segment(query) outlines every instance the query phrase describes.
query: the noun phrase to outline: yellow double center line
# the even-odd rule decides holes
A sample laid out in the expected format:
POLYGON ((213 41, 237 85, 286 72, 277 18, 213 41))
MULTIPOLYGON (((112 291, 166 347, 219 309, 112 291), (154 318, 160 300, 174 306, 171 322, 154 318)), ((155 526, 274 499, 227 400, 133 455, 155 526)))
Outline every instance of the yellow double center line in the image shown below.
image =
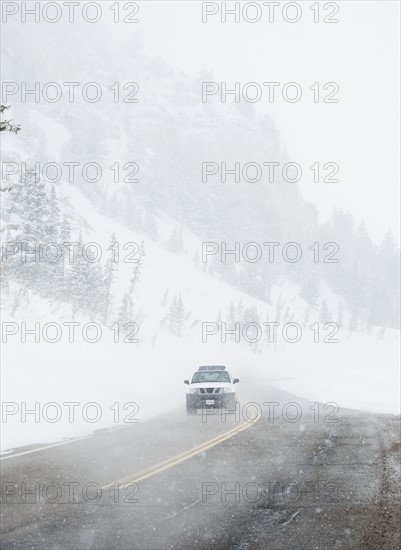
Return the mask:
POLYGON ((250 426, 260 418, 256 417, 252 421, 243 423, 238 426, 191 449, 136 473, 130 475, 111 483, 105 485, 100 488, 107 489, 117 484, 121 490, 127 487, 131 484, 137 483, 161 473, 201 453, 229 439, 250 426))

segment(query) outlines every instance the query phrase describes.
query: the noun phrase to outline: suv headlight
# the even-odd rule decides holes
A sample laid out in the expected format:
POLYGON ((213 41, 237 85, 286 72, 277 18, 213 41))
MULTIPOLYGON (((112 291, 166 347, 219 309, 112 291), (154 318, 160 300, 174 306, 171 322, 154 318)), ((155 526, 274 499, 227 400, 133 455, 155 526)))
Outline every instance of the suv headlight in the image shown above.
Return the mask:
POLYGON ((222 388, 221 393, 229 393, 233 392, 231 390, 231 388, 222 388))
POLYGON ((189 388, 189 393, 194 394, 198 393, 197 392, 197 389, 195 388, 189 388))

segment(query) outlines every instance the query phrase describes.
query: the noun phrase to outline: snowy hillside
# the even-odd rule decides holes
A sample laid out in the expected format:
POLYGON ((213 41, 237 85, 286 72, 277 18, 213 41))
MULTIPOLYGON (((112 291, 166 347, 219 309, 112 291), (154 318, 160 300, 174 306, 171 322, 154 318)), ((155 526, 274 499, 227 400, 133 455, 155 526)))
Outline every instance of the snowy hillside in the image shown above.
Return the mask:
MULTIPOLYGON (((397 367, 391 360, 398 342, 398 333, 390 330, 380 337, 376 328, 370 336, 343 331, 338 335, 340 342, 336 344, 313 343, 313 332, 304 326, 302 339, 296 343, 287 343, 278 330, 274 343, 269 343, 267 332, 256 345, 245 341, 221 343, 221 333, 202 342, 202 323, 226 322, 230 329, 230 305, 241 303, 244 309, 253 307, 254 320, 281 320, 281 327, 285 324, 284 312, 291 312, 292 321, 302 323, 307 305, 299 296, 299 288, 284 280, 281 287, 274 287, 270 305, 250 297, 207 273, 201 262, 197 266, 192 258, 202 243, 189 231, 183 231, 183 252, 171 253, 163 243, 156 243, 141 233, 135 233, 107 217, 100 215, 87 199, 75 188, 64 183, 63 191, 78 216, 84 216, 87 223, 84 242, 95 240, 106 250, 112 232, 119 243, 140 242, 144 239, 146 254, 141 281, 136 290, 135 311, 139 313, 138 343, 122 343, 127 333, 123 332, 118 343, 114 342, 115 333, 99 322, 103 334, 95 344, 84 340, 83 327, 92 319, 79 313, 73 318, 77 324, 74 343, 70 343, 68 329, 63 323, 73 321, 71 306, 60 304, 56 307, 33 293, 10 317, 10 303, 20 287, 12 283, 9 297, 3 300, 3 322, 18 323, 18 332, 8 337, 3 353, 4 362, 2 399, 6 402, 26 403, 27 410, 33 410, 36 404, 78 402, 73 424, 68 421, 67 408, 63 405, 61 422, 34 422, 34 415, 27 416, 27 422, 21 425, 21 411, 8 417, 8 428, 3 435, 3 449, 36 442, 52 442, 61 438, 85 435, 96 429, 117 427, 121 422, 115 422, 113 404, 135 402, 140 409, 135 417, 142 420, 182 405, 185 401, 183 379, 189 377, 198 364, 213 362, 224 363, 244 381, 257 379, 262 384, 277 386, 298 395, 323 402, 334 402, 339 406, 394 413, 398 412, 397 367), (180 338, 173 332, 169 317, 174 297, 180 293, 184 309, 180 338), (82 409, 89 402, 98 402, 102 408, 102 418, 93 423, 83 418, 82 409), (26 343, 21 342, 21 322, 26 322, 26 329, 33 329, 35 321, 40 323, 39 341, 35 343, 33 335, 26 334, 26 343), (56 321, 61 328, 60 340, 54 344, 48 341, 55 335, 54 331, 43 332, 44 324, 56 321)), ((119 264, 120 271, 112 289, 118 304, 129 280, 132 264, 119 264)), ((158 221, 166 236, 174 229, 174 221, 166 217, 158 221)), ((332 308, 339 298, 327 292, 327 301, 332 308)), ((97 338, 90 329, 86 339, 97 338)), ((118 310, 110 315, 118 319, 118 310)), ((244 395, 248 402, 253 396, 244 395)), ((308 327, 315 320, 312 315, 308 327)), ((49 417, 56 412, 49 409, 49 417)))
POLYGON ((226 363, 245 383, 242 398, 253 400, 246 392, 246 380, 258 380, 262 386, 274 385, 301 397, 345 407, 392 413, 399 413, 397 354, 399 339, 399 250, 389 232, 380 244, 374 244, 364 223, 355 226, 352 215, 334 208, 331 220, 320 224, 317 209, 303 198, 302 187, 279 176, 273 183, 265 177, 257 182, 216 177, 204 182, 202 168, 204 162, 227 165, 291 161, 273 119, 246 103, 203 103, 200 94, 203 81, 215 78, 205 70, 193 79, 143 52, 140 33, 110 36, 102 24, 92 28, 90 35, 84 25, 49 26, 42 37, 40 28, 28 22, 30 33, 10 22, 2 75, 5 81, 54 82, 66 91, 64 82, 97 82, 103 91, 101 102, 70 101, 65 92, 60 102, 22 100, 19 93, 7 98, 14 119, 21 123, 22 131, 2 138, 4 162, 19 169, 3 175, 1 225, 3 260, 1 265, 3 338, 2 402, 10 403, 2 442, 4 448, 83 435, 122 424, 113 417, 114 404, 137 403, 141 420, 185 404, 184 381, 200 363, 226 363), (33 415, 21 422, 22 407, 75 401, 81 405, 96 400, 104 413, 97 423, 83 419, 35 422, 33 415), (62 257, 53 262, 33 259, 36 244, 40 255, 49 242, 63 248, 65 242, 77 243, 72 263, 65 248, 62 257), (221 250, 239 245, 239 258, 222 261, 221 250), (249 260, 243 252, 250 246, 264 251, 259 261, 249 260), (116 101, 116 82, 126 98, 132 92, 139 102, 116 101), (289 242, 291 255, 297 248, 303 252, 298 262, 284 259, 289 242), (82 168, 92 163, 101 167, 101 177, 93 179, 93 167, 85 174, 82 168), (270 261, 265 243, 277 243, 277 257, 270 261), (74 342, 70 342, 71 323, 77 323, 74 342), (28 172, 39 162, 39 178, 28 172), (215 252, 204 258, 205 242, 215 252), (72 177, 68 167, 72 162, 79 166, 72 177), (237 330, 238 342, 224 331, 237 330), (37 337, 25 331, 39 326, 37 337), (336 262, 322 260, 332 253, 336 262))

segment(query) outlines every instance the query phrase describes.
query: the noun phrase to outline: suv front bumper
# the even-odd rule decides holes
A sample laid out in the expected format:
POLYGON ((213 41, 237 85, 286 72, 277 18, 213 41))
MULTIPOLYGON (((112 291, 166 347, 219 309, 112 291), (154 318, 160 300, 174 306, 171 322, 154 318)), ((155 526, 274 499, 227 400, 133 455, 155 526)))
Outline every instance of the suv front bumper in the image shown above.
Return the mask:
POLYGON ((212 393, 208 394, 186 394, 186 402, 188 407, 195 408, 202 408, 208 406, 221 407, 221 406, 235 401, 235 392, 230 392, 232 393, 216 394, 212 393))

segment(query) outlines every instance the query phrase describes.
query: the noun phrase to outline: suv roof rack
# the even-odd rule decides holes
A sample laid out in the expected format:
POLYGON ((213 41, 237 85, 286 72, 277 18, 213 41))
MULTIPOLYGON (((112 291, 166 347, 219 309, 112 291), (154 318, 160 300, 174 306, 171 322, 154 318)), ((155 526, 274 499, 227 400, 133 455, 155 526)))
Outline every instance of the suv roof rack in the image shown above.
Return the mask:
POLYGON ((199 366, 198 371, 202 371, 213 370, 221 371, 225 370, 226 367, 224 366, 214 366, 211 365, 207 366, 199 366))

